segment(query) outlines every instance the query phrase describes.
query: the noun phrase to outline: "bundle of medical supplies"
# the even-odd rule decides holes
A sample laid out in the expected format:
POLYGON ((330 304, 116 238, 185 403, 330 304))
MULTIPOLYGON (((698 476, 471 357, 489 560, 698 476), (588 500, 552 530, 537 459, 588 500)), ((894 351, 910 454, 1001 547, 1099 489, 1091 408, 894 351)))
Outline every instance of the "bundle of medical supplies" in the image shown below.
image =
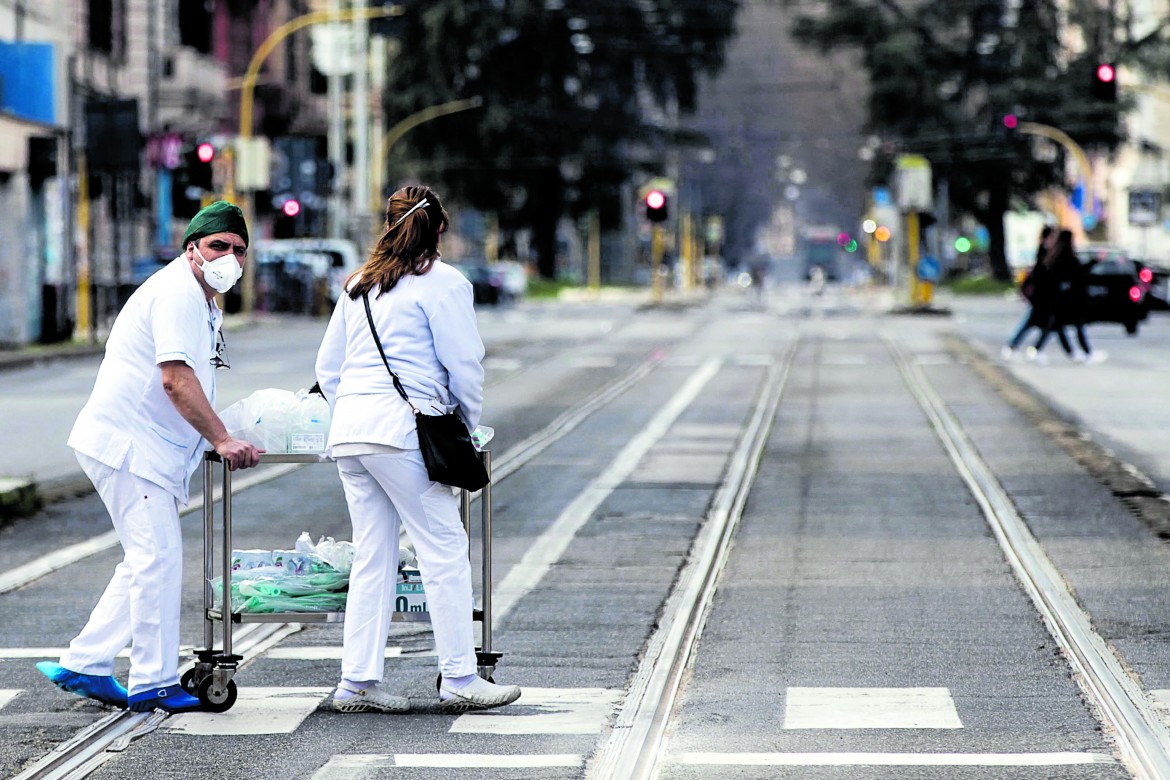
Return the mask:
POLYGON ((269 388, 259 390, 221 411, 219 415, 232 436, 247 441, 269 453, 319 453, 325 450, 331 418, 329 405, 322 395, 302 389, 295 393, 284 389, 269 388))
MULTIPOLYGON (((291 550, 233 550, 231 557, 231 609, 233 613, 330 612, 344 611, 355 550, 353 543, 322 536, 315 544, 308 532, 303 532, 291 550)), ((425 598, 413 551, 400 547, 398 595, 400 611, 426 611, 425 598)), ((222 609, 222 577, 217 577, 212 582, 216 609, 222 609)))

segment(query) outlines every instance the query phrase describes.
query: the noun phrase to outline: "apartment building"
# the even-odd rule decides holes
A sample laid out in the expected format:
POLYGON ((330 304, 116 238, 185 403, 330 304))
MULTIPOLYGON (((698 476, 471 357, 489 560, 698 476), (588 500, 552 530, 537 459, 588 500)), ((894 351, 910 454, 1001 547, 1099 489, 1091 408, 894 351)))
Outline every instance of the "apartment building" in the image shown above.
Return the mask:
MULTIPOLYGON (((0 342, 3 346, 83 337, 100 338, 127 296, 160 261, 175 256, 186 218, 179 207, 217 196, 217 191, 193 192, 183 187, 184 151, 205 140, 225 149, 239 129, 240 79, 258 46, 277 26, 309 9, 305 0, 8 0, 0 3, 0 236, 0 342)), ((308 35, 291 37, 267 59, 255 90, 254 134, 324 133, 324 83, 312 75, 308 35)))

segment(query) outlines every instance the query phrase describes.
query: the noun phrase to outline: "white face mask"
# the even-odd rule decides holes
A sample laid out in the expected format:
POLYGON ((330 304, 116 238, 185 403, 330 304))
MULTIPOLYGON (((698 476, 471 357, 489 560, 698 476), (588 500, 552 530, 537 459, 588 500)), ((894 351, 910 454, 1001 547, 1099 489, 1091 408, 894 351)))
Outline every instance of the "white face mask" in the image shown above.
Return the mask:
POLYGON ((206 260, 197 246, 193 244, 192 246, 202 262, 202 268, 205 281, 218 293, 223 294, 230 290, 242 275, 242 268, 232 252, 211 261, 206 260))

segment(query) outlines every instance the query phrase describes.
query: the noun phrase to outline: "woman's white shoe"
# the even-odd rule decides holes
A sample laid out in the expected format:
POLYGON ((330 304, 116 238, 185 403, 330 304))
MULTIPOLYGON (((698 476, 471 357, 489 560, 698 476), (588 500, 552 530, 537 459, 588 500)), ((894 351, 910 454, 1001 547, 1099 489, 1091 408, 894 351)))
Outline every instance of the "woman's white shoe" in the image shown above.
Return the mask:
POLYGON ((498 707, 512 703, 520 697, 521 689, 514 685, 505 686, 492 683, 477 676, 476 678, 461 688, 451 688, 445 678, 440 689, 440 709, 444 712, 463 712, 498 707), (445 694, 449 698, 442 698, 445 694))
POLYGON ((332 704, 334 710, 345 713, 364 712, 405 713, 410 710, 410 699, 390 694, 375 685, 363 690, 356 690, 343 686, 338 686, 338 691, 349 692, 350 696, 340 699, 335 694, 332 704))

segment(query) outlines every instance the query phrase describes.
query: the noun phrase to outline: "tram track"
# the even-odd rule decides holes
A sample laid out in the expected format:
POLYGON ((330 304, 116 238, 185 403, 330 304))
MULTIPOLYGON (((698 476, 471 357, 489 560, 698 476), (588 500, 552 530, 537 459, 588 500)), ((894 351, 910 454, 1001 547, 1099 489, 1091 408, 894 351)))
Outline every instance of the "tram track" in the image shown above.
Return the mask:
POLYGON ((661 758, 665 733, 682 680, 697 644, 758 468, 799 342, 792 344, 781 362, 767 371, 749 421, 728 466, 727 473, 675 587, 664 606, 663 615, 647 645, 629 691, 606 740, 591 761, 586 777, 590 780, 640 780, 654 778, 661 758))
MULTIPOLYGON (((1015 508, 1013 502, 925 374, 892 338, 882 338, 909 392, 927 418, 957 472, 976 501, 1013 572, 1039 612, 1044 625, 1059 646, 1085 696, 1116 743, 1122 762, 1137 780, 1159 780, 1170 776, 1170 732, 1142 689, 1126 671, 1114 651, 1095 629, 1061 574, 1015 508)), ((587 780, 647 780, 656 777, 665 757, 665 738, 685 672, 692 662, 719 580, 775 414, 798 342, 780 366, 768 375, 768 386, 757 401, 752 421, 741 442, 706 526, 694 545, 691 560, 666 605, 659 629, 652 636, 625 700, 604 743, 589 762, 587 780)))
MULTIPOLYGON (((107 715, 78 732, 16 776, 12 780, 75 780, 86 777, 107 761, 126 749, 133 741, 154 731, 168 716, 164 712, 142 713, 120 711, 107 715)), ((493 470, 493 485, 509 477, 548 448, 568 435, 590 416, 649 375, 664 359, 663 351, 657 350, 640 363, 502 454, 493 470)), ((0 594, 23 587, 40 578, 117 544, 116 536, 111 540, 104 534, 85 543, 80 556, 55 555, 14 570, 1 584, 0 594)), ((245 657, 244 665, 301 628, 298 623, 259 623, 244 626, 234 634, 235 652, 245 657)), ((304 467, 298 463, 269 466, 272 474, 257 475, 244 486, 253 487, 304 467)), ((197 497, 188 512, 202 509, 202 501, 197 497)), ((223 491, 221 486, 213 491, 214 500, 219 501, 223 491)), ((180 674, 193 666, 193 660, 180 667, 180 674)))
POLYGON ((1138 684, 1128 675, 1110 646, 1093 627, 1090 615, 1082 608, 1061 574, 1018 512, 1006 491, 972 443, 955 415, 949 410, 919 365, 910 360, 896 342, 887 337, 884 342, 913 397, 927 416, 935 432, 984 515, 1010 565, 1073 670, 1082 690, 1114 737, 1124 763, 1138 780, 1170 778, 1170 733, 1138 684))

